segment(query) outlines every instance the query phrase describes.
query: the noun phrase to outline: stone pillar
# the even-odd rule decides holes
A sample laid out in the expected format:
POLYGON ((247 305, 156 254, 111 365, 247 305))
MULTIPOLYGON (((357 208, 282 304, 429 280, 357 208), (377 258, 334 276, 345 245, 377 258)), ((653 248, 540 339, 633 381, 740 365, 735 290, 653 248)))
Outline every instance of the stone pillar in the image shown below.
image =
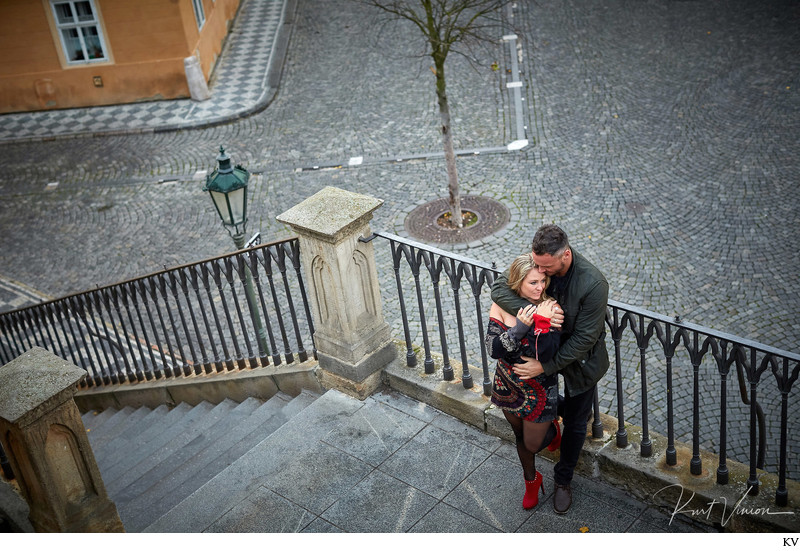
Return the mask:
POLYGON ((195 101, 204 101, 210 99, 211 95, 205 78, 202 69, 196 56, 191 56, 184 59, 185 72, 190 93, 191 99, 195 101))
POLYGON ((123 527, 114 504, 108 497, 77 407, 73 399, 77 383, 87 375, 85 371, 44 349, 35 347, 0 368, 0 441, 5 449, 22 493, 30 508, 29 519, 36 532, 124 532, 123 527))
POLYGON ((380 372, 396 355, 389 328, 383 317, 380 291, 372 243, 359 242, 359 237, 372 235, 368 225, 373 212, 382 204, 382 200, 332 187, 327 187, 280 215, 276 219, 288 225, 298 234, 306 284, 310 286, 315 328, 314 337, 324 386, 336 388, 362 399, 372 393, 380 384, 380 372))

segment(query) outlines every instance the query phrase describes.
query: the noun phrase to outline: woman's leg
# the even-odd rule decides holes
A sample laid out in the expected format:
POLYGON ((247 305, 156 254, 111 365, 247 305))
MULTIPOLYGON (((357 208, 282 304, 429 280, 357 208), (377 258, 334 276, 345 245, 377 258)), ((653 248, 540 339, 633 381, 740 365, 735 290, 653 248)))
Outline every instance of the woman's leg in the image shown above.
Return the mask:
POLYGON ((555 435, 555 429, 552 421, 537 423, 523 420, 524 442, 526 449, 534 455, 546 447, 555 435))
POLYGON ((522 464, 526 487, 522 505, 524 509, 528 510, 538 505, 540 491, 544 493, 541 474, 537 472, 535 462, 536 453, 546 447, 555 432, 552 422, 536 423, 524 420, 504 411, 505 416, 511 425, 515 435, 518 455, 522 464))
POLYGON ((511 426, 515 436, 517 450, 523 469, 524 475, 526 480, 534 480, 536 472, 535 463, 535 455, 549 444, 555 436, 556 430, 552 421, 540 423, 536 423, 524 420, 504 410, 504 414, 511 426))
POLYGON ((525 431, 523 425, 524 421, 520 418, 504 410, 504 414, 511 426, 515 436, 517 452, 522 466, 525 480, 534 481, 536 473, 535 462, 535 454, 530 451, 526 446, 525 439, 525 431))

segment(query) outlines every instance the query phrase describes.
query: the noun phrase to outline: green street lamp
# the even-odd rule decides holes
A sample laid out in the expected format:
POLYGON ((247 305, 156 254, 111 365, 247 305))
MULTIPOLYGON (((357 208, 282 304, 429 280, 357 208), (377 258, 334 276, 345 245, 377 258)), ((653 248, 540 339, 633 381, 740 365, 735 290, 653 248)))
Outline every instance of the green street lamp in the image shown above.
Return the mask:
MULTIPOLYGON (((216 159, 219 167, 207 176, 203 191, 208 191, 225 228, 231 236, 238 250, 245 249, 245 235, 247 219, 247 185, 251 174, 240 165, 231 166, 231 158, 220 145, 220 152, 216 159)), ((259 350, 263 358, 269 355, 265 331, 262 324, 253 286, 252 277, 249 266, 245 263, 245 292, 252 320, 256 331, 259 350)))
POLYGON ((231 158, 220 145, 220 152, 216 159, 219 167, 207 176, 203 191, 208 191, 224 226, 232 236, 238 249, 242 249, 244 245, 245 228, 247 221, 247 185, 251 174, 239 165, 231 167, 231 158))

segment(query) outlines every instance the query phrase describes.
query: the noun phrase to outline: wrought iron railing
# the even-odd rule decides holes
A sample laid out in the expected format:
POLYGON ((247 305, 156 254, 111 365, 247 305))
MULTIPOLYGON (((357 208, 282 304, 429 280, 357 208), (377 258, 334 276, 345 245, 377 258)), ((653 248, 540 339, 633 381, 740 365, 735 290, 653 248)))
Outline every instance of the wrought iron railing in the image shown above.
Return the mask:
MULTIPOLYGON (((610 300, 606 316, 608 348, 614 359, 613 368, 600 384, 595 398, 593 432, 602 437, 600 395, 607 396, 605 413, 611 413, 614 400, 619 424, 615 441, 620 448, 628 445, 625 421, 642 425, 641 456, 651 456, 651 413, 657 412, 656 425, 667 434, 666 462, 670 465, 676 464, 675 435, 692 439, 691 473, 702 472, 701 443, 718 453, 717 483, 728 483, 727 455, 734 446, 740 461, 750 465, 748 485, 752 496, 758 491, 757 469, 764 468, 768 434, 778 437, 768 441, 779 442, 776 462, 772 464, 780 477, 775 504, 786 505, 788 498, 786 483, 790 449, 797 449, 798 433, 789 434, 789 407, 799 402, 788 398, 800 370, 800 356, 737 337, 610 300), (736 446, 729 445, 730 426, 746 424, 745 442, 736 446), (728 395, 729 376, 734 365, 741 396, 739 403, 728 395), (689 417, 692 422, 681 432, 676 429, 676 423, 689 417), (731 411, 735 402, 739 419, 734 421, 731 411), (773 406, 766 413, 760 404, 768 402, 773 406), (676 390, 689 388, 682 399, 676 390), (710 381, 718 392, 707 392, 710 381)), ((408 366, 416 366, 419 349, 428 375, 437 372, 436 361, 440 361, 442 377, 448 381, 460 376, 465 389, 474 385, 468 365, 481 366, 484 395, 491 395, 490 362, 482 345, 490 302, 490 288, 500 271, 498 267, 386 233, 373 233, 390 242, 394 282, 382 281, 383 299, 388 319, 401 319, 408 366), (452 349, 460 360, 460 368, 453 368, 452 349), (440 347, 441 358, 435 361, 432 346, 440 347), (390 313, 395 304, 398 310, 393 318, 390 313)))
POLYGON ((193 263, 10 312, 0 314, 0 361, 7 363, 34 345, 45 348, 85 369, 88 374, 82 385, 96 386, 244 369, 266 365, 308 360, 308 346, 314 358, 312 319, 301 273, 298 239, 288 239, 193 263), (263 319, 262 338, 257 338, 255 319, 263 319))

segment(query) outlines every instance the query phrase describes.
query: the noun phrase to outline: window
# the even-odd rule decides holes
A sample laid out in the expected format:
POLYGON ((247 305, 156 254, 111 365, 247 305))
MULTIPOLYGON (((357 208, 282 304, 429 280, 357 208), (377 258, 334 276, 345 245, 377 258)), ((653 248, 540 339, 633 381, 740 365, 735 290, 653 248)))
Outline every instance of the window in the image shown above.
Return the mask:
POLYGON ((104 42, 92 0, 74 0, 70 1, 52 0, 52 5, 58 30, 66 58, 70 64, 87 63, 108 60, 104 42))
POLYGON ((198 28, 198 30, 202 29, 205 21, 205 17, 203 5, 203 0, 192 0, 195 15, 198 28))

